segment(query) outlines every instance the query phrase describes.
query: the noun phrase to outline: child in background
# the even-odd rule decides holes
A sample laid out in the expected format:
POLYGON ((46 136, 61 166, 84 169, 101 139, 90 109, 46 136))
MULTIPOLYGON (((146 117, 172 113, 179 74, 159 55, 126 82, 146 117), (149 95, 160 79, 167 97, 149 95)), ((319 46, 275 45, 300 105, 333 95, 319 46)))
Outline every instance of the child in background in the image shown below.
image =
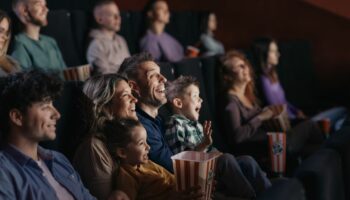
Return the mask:
MULTIPOLYGON (((202 151, 206 152, 211 151, 218 151, 213 147, 211 147, 212 141, 211 132, 211 122, 206 121, 204 124, 204 128, 198 121, 202 100, 199 95, 199 84, 196 79, 190 76, 181 76, 167 85, 166 92, 168 102, 171 104, 174 114, 170 119, 166 127, 165 138, 167 141, 174 154, 181 152, 185 150, 202 151)), ((217 161, 216 179, 217 181, 216 191, 226 196, 233 197, 255 198, 260 193, 272 185, 264 172, 260 168, 256 161, 251 156, 241 156, 236 158, 230 154, 226 153, 221 155, 217 161)))
POLYGON ((198 187, 192 188, 182 192, 176 192, 176 184, 174 175, 169 172, 165 169, 157 164, 149 160, 148 155, 150 148, 146 141, 147 137, 146 131, 140 122, 132 119, 127 119, 123 120, 114 120, 106 122, 104 133, 105 133, 107 143, 107 147, 111 155, 120 163, 116 170, 116 180, 114 189, 126 193, 130 200, 141 199, 151 199, 155 200, 172 199, 199 199, 203 197, 198 187))

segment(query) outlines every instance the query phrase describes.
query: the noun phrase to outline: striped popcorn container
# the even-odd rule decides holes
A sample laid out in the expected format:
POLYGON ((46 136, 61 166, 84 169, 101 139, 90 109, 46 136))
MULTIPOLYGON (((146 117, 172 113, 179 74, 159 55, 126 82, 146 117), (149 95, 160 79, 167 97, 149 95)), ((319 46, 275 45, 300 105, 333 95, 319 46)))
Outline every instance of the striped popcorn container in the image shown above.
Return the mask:
POLYGON ((65 80, 70 81, 84 81, 88 78, 90 77, 90 65, 80 65, 82 66, 75 67, 71 67, 67 68, 63 71, 65 80))
POLYGON ((268 132, 267 134, 268 136, 269 152, 271 164, 271 171, 274 173, 279 174, 281 175, 285 173, 286 169, 286 134, 283 132, 268 132))
POLYGON ((178 191, 186 190, 194 186, 200 186, 202 191, 205 196, 205 200, 211 199, 211 194, 213 186, 213 182, 215 174, 216 162, 216 158, 222 154, 220 153, 208 153, 192 151, 185 151, 175 155, 171 157, 172 159, 176 180, 176 187, 178 191))

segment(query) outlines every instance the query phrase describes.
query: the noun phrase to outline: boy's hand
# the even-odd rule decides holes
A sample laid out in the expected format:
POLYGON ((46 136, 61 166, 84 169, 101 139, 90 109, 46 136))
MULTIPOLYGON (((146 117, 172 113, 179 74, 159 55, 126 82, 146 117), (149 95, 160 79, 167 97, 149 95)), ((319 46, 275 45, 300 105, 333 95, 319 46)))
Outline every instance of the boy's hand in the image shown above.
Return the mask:
POLYGON ((203 128, 204 136, 203 143, 208 146, 209 146, 213 143, 212 134, 212 128, 211 121, 205 121, 204 124, 204 130, 203 128))

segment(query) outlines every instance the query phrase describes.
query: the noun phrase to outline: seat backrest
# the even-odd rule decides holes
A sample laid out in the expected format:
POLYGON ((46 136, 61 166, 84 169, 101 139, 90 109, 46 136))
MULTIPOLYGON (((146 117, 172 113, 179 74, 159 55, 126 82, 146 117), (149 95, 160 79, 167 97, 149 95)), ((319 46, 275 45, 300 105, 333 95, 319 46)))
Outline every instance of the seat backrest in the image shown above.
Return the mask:
POLYGON ((331 134, 330 138, 328 138, 324 145, 325 148, 330 148, 335 150, 340 154, 342 161, 342 167, 344 180, 346 196, 346 199, 350 199, 350 126, 346 125, 344 125, 340 130, 332 134, 331 134))
POLYGON ((71 20, 71 13, 66 10, 53 10, 48 13, 48 25, 42 29, 42 33, 49 36, 53 37, 56 41, 60 49, 65 62, 67 66, 75 66, 79 65, 84 64, 80 59, 73 35, 71 20))
POLYGON ((301 181, 305 189, 306 193, 307 199, 320 200, 335 200, 333 199, 341 200, 345 199, 344 187, 340 155, 335 150, 329 149, 321 149, 313 154, 302 162, 300 166, 296 169, 295 176, 297 178, 301 181))
POLYGON ((73 35, 76 47, 77 47, 77 52, 80 59, 83 63, 87 63, 86 56, 86 52, 89 44, 89 40, 88 35, 91 28, 93 27, 94 21, 92 14, 92 13, 80 10, 74 10, 72 11, 71 12, 71 19, 73 35))
POLYGON ((146 27, 142 24, 146 21, 144 21, 142 13, 138 11, 122 11, 121 14, 122 21, 121 25, 121 29, 119 33, 121 35, 124 37, 128 45, 129 50, 131 54, 135 54, 135 53, 139 52, 139 41, 142 36, 143 32, 143 30, 146 27))
POLYGON ((306 200, 305 193, 303 186, 298 179, 293 178, 289 179, 285 178, 281 178, 283 179, 275 180, 273 183, 271 187, 258 196, 257 200, 306 200))

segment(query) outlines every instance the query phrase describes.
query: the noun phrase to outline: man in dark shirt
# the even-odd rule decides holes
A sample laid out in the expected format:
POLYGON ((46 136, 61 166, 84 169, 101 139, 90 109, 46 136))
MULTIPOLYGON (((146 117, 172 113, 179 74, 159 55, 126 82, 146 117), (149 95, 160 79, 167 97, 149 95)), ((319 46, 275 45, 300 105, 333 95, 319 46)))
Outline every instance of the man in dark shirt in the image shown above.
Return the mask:
MULTIPOLYGON (((127 77, 135 95, 138 99, 137 108, 137 112, 138 118, 145 128, 147 132, 147 142, 150 146, 149 156, 151 160, 167 169, 171 172, 173 172, 171 157, 173 153, 163 137, 165 132, 163 120, 158 115, 159 108, 164 105, 167 101, 165 93, 165 84, 167 80, 160 72, 160 68, 153 60, 152 56, 148 53, 141 53, 125 59, 120 68, 119 72, 127 77)), ((232 189, 230 196, 254 198, 259 193, 270 187, 271 184, 254 159, 248 156, 236 160, 233 155, 225 154, 218 159, 217 170, 218 174, 216 178, 218 182, 217 187, 218 191, 230 190, 232 189)))
POLYGON ((39 146, 39 142, 47 140, 54 140, 56 136, 56 123, 60 116, 59 112, 53 106, 52 102, 59 94, 62 89, 62 83, 57 79, 37 71, 32 71, 27 73, 19 73, 8 77, 5 81, 2 93, 0 97, 0 131, 4 145, 0 155, 0 199, 63 199, 67 200, 74 199, 95 199, 83 185, 78 174, 73 168, 65 156, 55 151, 48 150, 39 146))
POLYGON ((126 59, 125 59, 120 68, 120 72, 127 76, 130 84, 136 94, 135 94, 138 99, 137 108, 137 112, 138 118, 145 128, 147 132, 147 142, 151 147, 149 154, 150 159, 162 166, 171 172, 173 172, 171 157, 173 154, 167 143, 165 141, 163 137, 164 132, 162 119, 158 115, 158 109, 167 102, 165 94, 165 84, 167 80, 160 72, 160 68, 153 60, 152 56, 147 53, 141 53, 126 59))

